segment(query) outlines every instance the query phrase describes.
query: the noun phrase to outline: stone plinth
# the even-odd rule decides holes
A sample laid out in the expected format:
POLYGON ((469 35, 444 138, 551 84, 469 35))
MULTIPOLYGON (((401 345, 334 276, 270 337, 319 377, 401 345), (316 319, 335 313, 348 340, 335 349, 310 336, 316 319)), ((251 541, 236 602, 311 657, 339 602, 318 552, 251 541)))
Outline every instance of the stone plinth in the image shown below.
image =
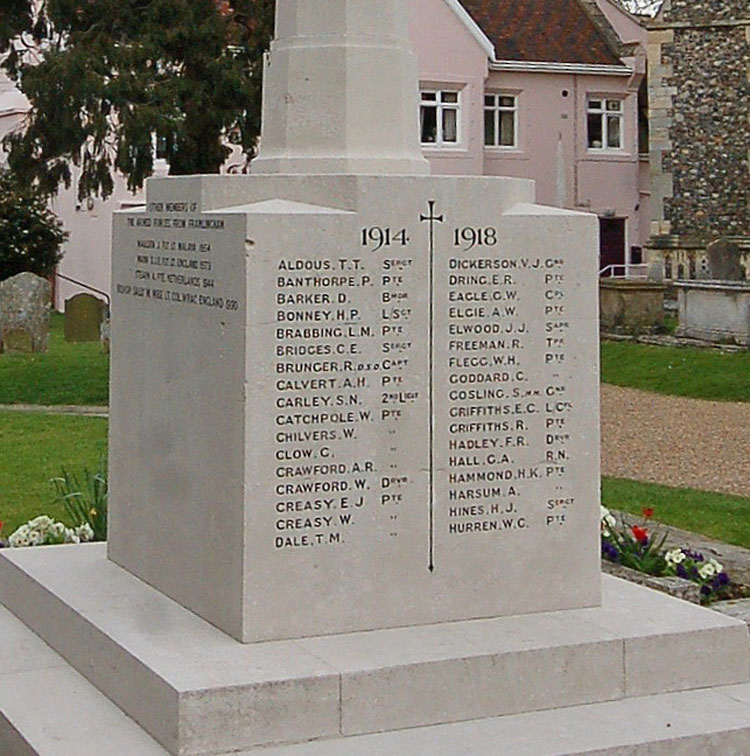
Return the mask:
POLYGON ((602 330, 631 333, 652 330, 662 325, 664 321, 664 297, 666 289, 664 285, 646 281, 607 279, 599 279, 600 321, 602 330))
POLYGON ((677 336, 750 346, 750 284, 743 282, 708 281, 696 282, 689 282, 682 281, 674 283, 678 293, 679 319, 677 336))
MULTIPOLYGON (((0 614, 0 676, 0 745, 4 736, 3 717, 9 715, 33 742, 46 718, 35 705, 32 725, 18 710, 19 700, 45 698, 48 690, 65 706, 60 676, 72 666, 158 741, 167 752, 181 756, 226 753, 297 742, 305 745, 279 748, 278 754, 464 753, 479 756, 492 752, 468 723, 480 719, 501 733, 519 716, 533 717, 533 722, 561 716, 560 727, 541 734, 533 753, 686 754, 729 754, 741 751, 686 748, 682 718, 672 719, 663 694, 700 695, 704 707, 723 700, 719 715, 693 721, 691 735, 750 728, 750 646, 745 623, 605 575, 601 607, 258 644, 240 644, 106 559, 103 544, 0 551, 0 600, 68 662, 54 657, 0 614), (641 708, 652 713, 629 730, 643 740, 638 751, 629 740, 612 742, 611 724, 641 708), (436 750, 431 726, 465 722, 452 751, 436 750), (593 739, 573 722, 589 721, 589 729, 604 714, 607 724, 593 739), (411 748, 390 750, 388 742, 413 738, 411 748), (730 702, 733 685, 745 695, 745 702, 730 702), (587 718, 582 707, 606 704, 595 711, 587 718), (570 729, 565 751, 557 741, 570 729), (662 741, 665 750, 646 750, 662 741), (564 727, 570 708, 578 710, 564 727)), ((110 728, 96 737, 97 749, 84 753, 153 753, 146 744, 128 752, 124 744, 138 742, 131 729, 119 750, 120 738, 110 728)), ((82 712, 95 709, 80 682, 65 677, 68 694, 75 690, 82 712)), ((523 753, 524 736, 506 731, 505 753, 523 753)), ((84 750, 62 750, 58 736, 41 756, 76 756, 84 750)), ((13 748, 9 756, 29 752, 13 748)))
POLYGON ((516 179, 479 178, 250 176, 153 180, 148 187, 147 212, 120 214, 115 223, 112 390, 110 410, 110 559, 239 639, 257 641, 597 605, 599 599, 598 522, 598 354, 595 256, 580 256, 580 249, 595 249, 595 217, 532 205, 532 184, 516 179))

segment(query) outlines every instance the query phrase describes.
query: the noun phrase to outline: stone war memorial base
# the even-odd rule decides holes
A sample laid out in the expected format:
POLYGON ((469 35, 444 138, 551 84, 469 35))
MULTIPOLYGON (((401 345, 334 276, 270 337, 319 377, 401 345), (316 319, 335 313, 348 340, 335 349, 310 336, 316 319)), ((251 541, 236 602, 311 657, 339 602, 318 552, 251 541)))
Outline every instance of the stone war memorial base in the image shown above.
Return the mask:
POLYGON ((102 544, 2 551, 0 563, 0 752, 5 756, 77 756, 238 753, 271 756, 438 756, 504 754, 597 754, 618 755, 747 754, 750 741, 750 647, 745 623, 609 576, 603 576, 602 607, 242 645, 106 559, 102 544))

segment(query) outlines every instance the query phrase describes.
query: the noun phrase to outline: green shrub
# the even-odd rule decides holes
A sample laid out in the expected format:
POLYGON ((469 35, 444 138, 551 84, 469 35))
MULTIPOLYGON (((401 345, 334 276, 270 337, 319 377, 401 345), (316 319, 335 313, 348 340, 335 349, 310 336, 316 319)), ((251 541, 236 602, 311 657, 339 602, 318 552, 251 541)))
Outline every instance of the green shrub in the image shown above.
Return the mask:
POLYGON ((0 171, 0 281, 27 271, 43 277, 49 276, 62 256, 61 247, 68 236, 59 220, 48 208, 43 198, 33 189, 21 187, 8 171, 0 171))

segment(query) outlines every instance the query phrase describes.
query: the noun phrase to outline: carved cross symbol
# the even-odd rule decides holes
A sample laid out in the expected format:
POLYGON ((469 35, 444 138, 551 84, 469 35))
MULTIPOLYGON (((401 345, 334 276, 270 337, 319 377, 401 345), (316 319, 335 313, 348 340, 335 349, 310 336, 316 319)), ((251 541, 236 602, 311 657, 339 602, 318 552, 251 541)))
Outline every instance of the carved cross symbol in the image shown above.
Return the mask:
POLYGON ((434 230, 434 225, 436 222, 443 223, 445 219, 443 215, 435 215, 434 213, 436 202, 435 200, 429 200, 428 203, 429 215, 420 214, 420 222, 429 222, 430 226, 430 235, 433 236, 434 230))

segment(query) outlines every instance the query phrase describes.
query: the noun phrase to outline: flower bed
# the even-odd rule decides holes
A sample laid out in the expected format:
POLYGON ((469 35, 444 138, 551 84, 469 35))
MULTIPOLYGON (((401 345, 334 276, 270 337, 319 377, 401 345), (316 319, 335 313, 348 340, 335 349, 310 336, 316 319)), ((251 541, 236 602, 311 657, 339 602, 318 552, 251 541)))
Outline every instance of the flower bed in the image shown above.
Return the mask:
POLYGON ((653 516, 653 509, 643 509, 644 520, 643 524, 628 524, 622 518, 618 519, 605 507, 601 507, 601 536, 602 558, 613 563, 656 578, 675 577, 690 581, 698 586, 700 601, 703 605, 733 596, 733 588, 730 578, 718 561, 688 547, 665 548, 666 535, 651 533, 649 521, 653 516))
MULTIPOLYGON (((74 528, 70 528, 46 515, 41 515, 22 525, 11 534, 8 540, 7 546, 13 548, 30 546, 88 542, 94 539, 94 532, 87 522, 74 528)), ((4 545, 0 541, 0 546, 4 545)))
MULTIPOLYGON (((14 548, 34 546, 64 544, 106 540, 107 522, 108 482, 105 474, 101 472, 91 473, 85 469, 82 477, 74 475, 63 469, 61 476, 51 479, 51 483, 57 494, 56 502, 61 502, 72 525, 70 527, 46 515, 40 515, 17 528, 8 538, 7 543, 0 539, 0 548, 9 547, 14 548)), ((0 521, 0 536, 4 524, 0 521)))

